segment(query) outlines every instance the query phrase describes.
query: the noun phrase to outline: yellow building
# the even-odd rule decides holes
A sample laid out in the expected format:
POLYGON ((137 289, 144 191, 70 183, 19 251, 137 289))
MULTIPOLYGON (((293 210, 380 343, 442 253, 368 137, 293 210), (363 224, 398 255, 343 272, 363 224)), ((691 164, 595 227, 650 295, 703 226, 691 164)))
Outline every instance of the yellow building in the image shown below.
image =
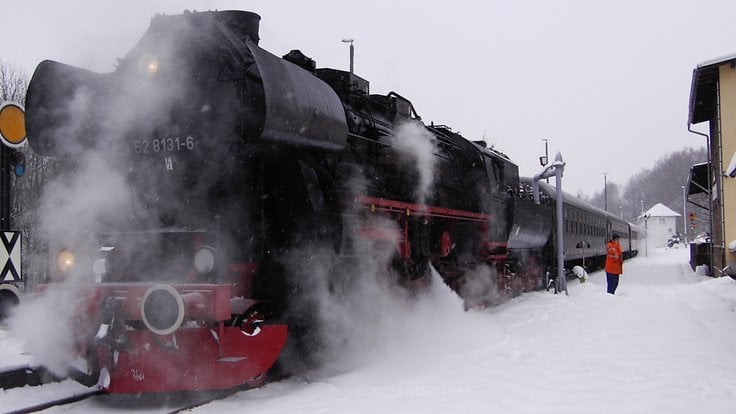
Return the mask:
POLYGON ((688 128, 694 133, 705 136, 708 145, 709 163, 700 166, 699 171, 693 167, 688 185, 688 195, 704 192, 708 195, 705 207, 710 210, 711 218, 712 250, 710 254, 712 260, 710 273, 714 276, 736 276, 736 55, 716 59, 699 64, 693 71, 688 118, 688 128), (707 135, 692 130, 691 125, 703 123, 708 122, 707 135))

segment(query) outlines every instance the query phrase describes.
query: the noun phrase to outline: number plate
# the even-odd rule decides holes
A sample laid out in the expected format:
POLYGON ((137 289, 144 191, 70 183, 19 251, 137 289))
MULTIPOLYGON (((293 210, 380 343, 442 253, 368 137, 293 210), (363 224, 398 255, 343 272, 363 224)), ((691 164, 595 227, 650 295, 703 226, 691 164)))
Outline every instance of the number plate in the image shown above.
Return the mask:
POLYGON ((138 154, 159 153, 168 153, 186 151, 193 151, 196 147, 197 142, 191 135, 184 138, 180 137, 172 137, 156 138, 148 140, 140 140, 134 141, 133 146, 134 153, 138 154))

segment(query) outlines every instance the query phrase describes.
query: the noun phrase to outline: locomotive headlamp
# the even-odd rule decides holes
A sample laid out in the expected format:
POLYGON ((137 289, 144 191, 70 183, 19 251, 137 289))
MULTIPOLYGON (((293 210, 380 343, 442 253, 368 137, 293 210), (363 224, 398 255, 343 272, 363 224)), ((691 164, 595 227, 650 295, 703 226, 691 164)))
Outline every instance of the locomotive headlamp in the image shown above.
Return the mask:
POLYGON ((156 75, 159 69, 159 63, 157 57, 153 55, 149 54, 144 54, 139 58, 138 63, 138 68, 141 73, 146 74, 152 76, 156 75))
POLYGON ((214 249, 208 246, 204 246, 197 251, 194 256, 194 266, 197 272, 202 275, 206 274, 210 272, 214 269, 215 262, 215 258, 214 249))
POLYGON ((74 266, 75 262, 75 255, 71 251, 64 249, 57 255, 56 262, 57 269, 64 274, 68 274, 74 266))

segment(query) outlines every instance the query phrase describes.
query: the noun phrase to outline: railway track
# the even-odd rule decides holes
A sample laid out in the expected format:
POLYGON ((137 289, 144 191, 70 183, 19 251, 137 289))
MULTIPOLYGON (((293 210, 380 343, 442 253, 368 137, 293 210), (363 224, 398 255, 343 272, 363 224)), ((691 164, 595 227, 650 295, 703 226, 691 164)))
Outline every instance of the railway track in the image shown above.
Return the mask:
POLYGON ((98 395, 105 394, 106 392, 102 390, 96 389, 80 393, 76 393, 70 396, 64 397, 57 399, 51 400, 41 403, 7 412, 6 414, 25 414, 37 412, 53 407, 58 406, 66 405, 78 402, 98 395))
MULTIPOLYGON (((64 379, 52 373, 43 367, 25 366, 7 369, 0 371, 0 389, 7 390, 28 386, 35 387, 58 382, 64 379)), ((30 405, 23 408, 18 408, 2 412, 15 414, 22 413, 30 413, 44 410, 50 407, 69 404, 82 400, 101 393, 99 390, 85 390, 85 391, 73 393, 64 397, 30 405)))
MULTIPOLYGON (((171 407, 180 404, 178 408, 170 409, 164 412, 171 414, 184 413, 212 402, 228 398, 248 388, 241 387, 233 389, 212 392, 207 392, 205 396, 201 396, 196 393, 186 395, 168 394, 150 396, 142 399, 138 396, 133 397, 122 395, 108 395, 111 400, 97 404, 95 409, 104 412, 108 411, 105 406, 110 405, 110 411, 118 411, 122 405, 133 411, 138 409, 147 410, 163 406, 171 407), (134 398, 134 400, 127 399, 134 398)), ((90 389, 59 398, 42 402, 5 412, 2 414, 27 414, 42 411, 54 407, 74 404, 94 397, 107 394, 105 390, 90 389)))
POLYGON ((22 367, 7 369, 0 372, 0 389, 7 389, 26 386, 26 385, 35 386, 53 382, 57 382, 62 379, 42 367, 36 367, 24 366, 22 367))
POLYGON ((227 390, 216 391, 212 392, 207 396, 201 399, 197 399, 179 408, 167 412, 167 414, 177 414, 187 412, 199 407, 215 401, 226 399, 242 391, 248 390, 249 388, 245 386, 241 386, 227 390))
MULTIPOLYGON (((21 367, 0 372, 0 388, 6 389, 5 398, 15 399, 13 393, 20 392, 23 400, 16 400, 15 403, 0 409, 0 413, 9 414, 34 413, 58 406, 64 406, 82 402, 91 398, 104 395, 103 399, 94 401, 94 410, 108 411, 105 407, 109 405, 111 411, 126 407, 132 410, 141 409, 146 410, 164 407, 170 407, 165 412, 172 414, 187 412, 215 401, 226 399, 251 388, 245 385, 225 390, 201 392, 191 392, 152 394, 147 397, 108 394, 105 390, 94 388, 85 388, 80 384, 55 376, 43 368, 35 367, 21 367), (18 388, 31 385, 35 387, 24 390, 18 388)), ((279 381, 289 376, 280 375, 268 380, 269 382, 279 381)), ((0 408, 4 405, 0 397, 0 408)))

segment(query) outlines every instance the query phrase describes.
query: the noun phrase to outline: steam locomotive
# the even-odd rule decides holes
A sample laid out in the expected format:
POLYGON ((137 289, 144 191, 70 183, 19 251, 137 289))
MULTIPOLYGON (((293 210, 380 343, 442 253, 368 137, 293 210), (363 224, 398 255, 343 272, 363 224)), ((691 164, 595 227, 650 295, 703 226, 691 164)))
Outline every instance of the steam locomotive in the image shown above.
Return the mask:
POLYGON ((544 286, 549 264, 553 262, 553 209, 530 200, 513 161, 481 142, 471 142, 445 125, 425 125, 409 100, 397 93, 371 94, 369 82, 351 72, 317 67, 314 61, 296 49, 280 59, 258 46, 259 15, 241 11, 214 11, 155 16, 146 34, 111 73, 100 74, 52 61, 43 61, 31 77, 26 104, 26 130, 34 152, 68 160, 75 166, 63 175, 66 200, 75 200, 82 210, 95 203, 81 195, 96 178, 112 177, 102 185, 114 201, 75 217, 59 217, 61 224, 47 229, 48 279, 38 290, 55 295, 62 287, 73 290, 77 305, 70 316, 81 378, 116 394, 228 388, 244 384, 258 386, 288 344, 299 343, 313 319, 301 304, 306 288, 298 270, 314 264, 314 251, 329 252, 323 283, 334 293, 351 289, 358 263, 373 263, 371 276, 385 277, 398 289, 421 291, 431 280, 433 270, 472 307, 486 305, 544 286), (69 220, 84 220, 84 226, 73 226, 69 220))

